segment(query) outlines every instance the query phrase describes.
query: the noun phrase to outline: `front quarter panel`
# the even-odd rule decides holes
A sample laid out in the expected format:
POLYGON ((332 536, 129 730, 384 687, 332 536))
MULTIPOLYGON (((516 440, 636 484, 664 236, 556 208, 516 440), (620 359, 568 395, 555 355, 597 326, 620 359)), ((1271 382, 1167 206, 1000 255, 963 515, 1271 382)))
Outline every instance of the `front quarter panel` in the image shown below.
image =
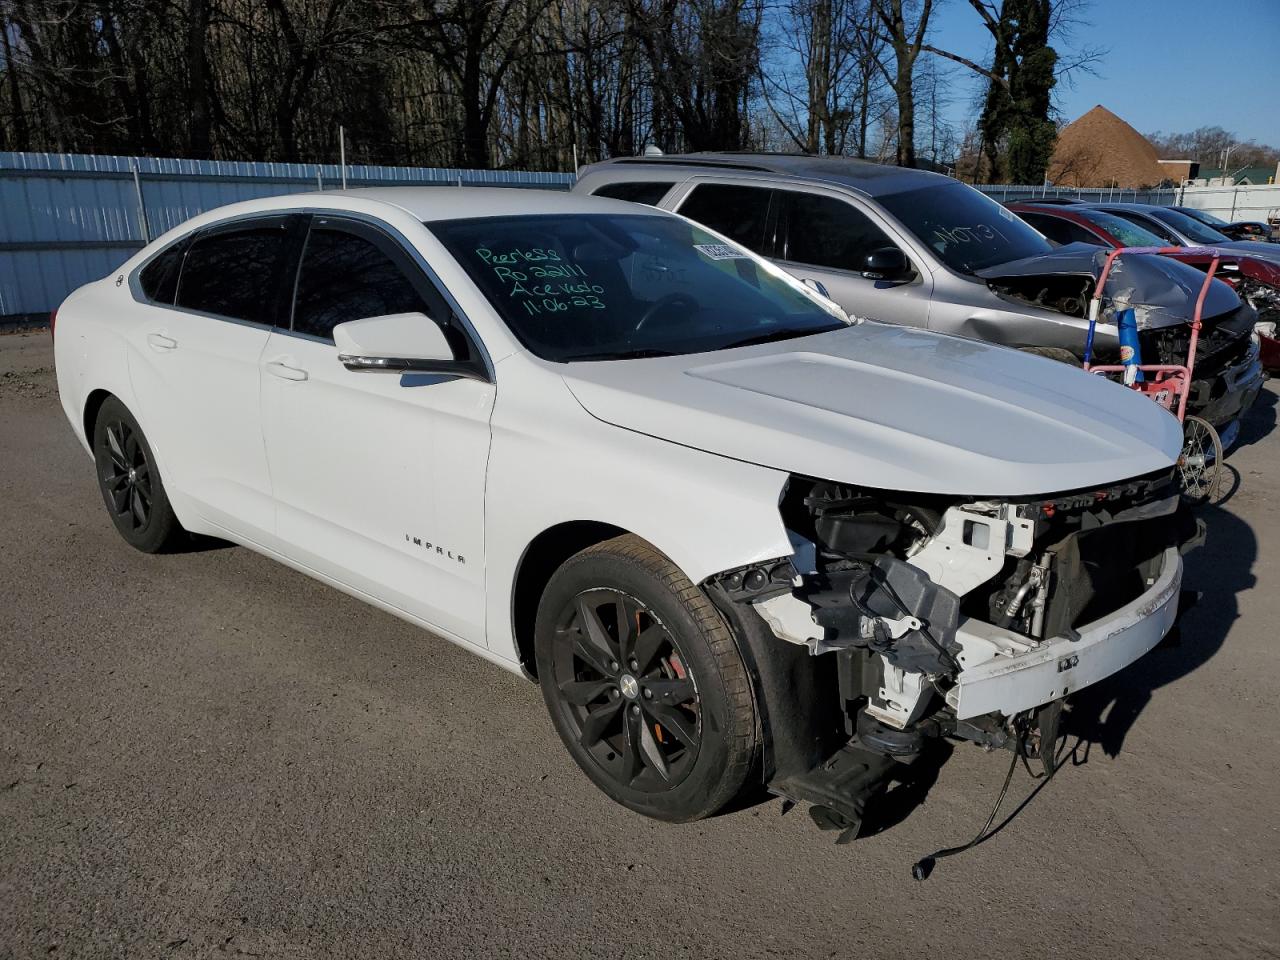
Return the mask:
POLYGON ((777 508, 787 473, 732 460, 611 425, 595 419, 580 406, 552 365, 518 354, 497 365, 498 396, 493 417, 493 436, 486 489, 487 625, 491 653, 515 661, 518 657, 511 621, 511 599, 517 570, 527 547, 541 533, 561 523, 586 520, 611 524, 641 537, 666 554, 695 584, 722 570, 793 553, 777 508))

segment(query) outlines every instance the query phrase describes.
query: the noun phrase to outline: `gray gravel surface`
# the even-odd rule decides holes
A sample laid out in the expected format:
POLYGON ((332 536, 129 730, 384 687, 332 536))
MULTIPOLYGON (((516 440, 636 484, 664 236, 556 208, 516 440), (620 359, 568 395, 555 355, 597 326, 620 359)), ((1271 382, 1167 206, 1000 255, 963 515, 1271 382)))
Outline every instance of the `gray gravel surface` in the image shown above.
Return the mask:
MULTIPOLYGON (((1075 762, 994 840, 913 883, 909 864, 931 848, 967 838, 980 826, 1004 774, 1005 758, 960 745, 931 784, 898 790, 879 806, 872 835, 844 848, 772 799, 696 824, 676 827, 648 821, 606 801, 575 768, 555 739, 536 688, 442 641, 239 547, 152 557, 133 552, 115 535, 98 497, 90 461, 74 440, 57 401, 47 332, 0 337, 0 957, 691 957, 1280 957, 1280 757, 1275 718, 1279 689, 1280 445, 1274 392, 1264 393, 1232 462, 1240 485, 1224 506, 1207 509, 1210 544, 1191 558, 1188 583, 1205 596, 1184 618, 1179 636, 1074 706, 1075 762)), ((1020 773, 1011 792, 1020 799, 1032 783, 1020 773)))

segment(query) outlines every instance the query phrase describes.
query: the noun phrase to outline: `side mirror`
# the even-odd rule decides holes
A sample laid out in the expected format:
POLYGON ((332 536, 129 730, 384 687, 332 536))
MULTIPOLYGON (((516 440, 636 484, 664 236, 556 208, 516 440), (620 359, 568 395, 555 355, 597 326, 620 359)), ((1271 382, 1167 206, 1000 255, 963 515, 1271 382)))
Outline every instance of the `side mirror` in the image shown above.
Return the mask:
POLYGON ((906 280, 912 273, 912 268, 905 254, 897 247, 887 246, 871 251, 864 257, 860 272, 864 278, 876 280, 906 280))
POLYGON ((409 372, 474 376, 475 372, 467 365, 458 361, 443 331, 437 323, 423 313, 413 312, 364 318, 339 324, 334 327, 332 333, 340 360, 348 370, 357 371, 409 372))

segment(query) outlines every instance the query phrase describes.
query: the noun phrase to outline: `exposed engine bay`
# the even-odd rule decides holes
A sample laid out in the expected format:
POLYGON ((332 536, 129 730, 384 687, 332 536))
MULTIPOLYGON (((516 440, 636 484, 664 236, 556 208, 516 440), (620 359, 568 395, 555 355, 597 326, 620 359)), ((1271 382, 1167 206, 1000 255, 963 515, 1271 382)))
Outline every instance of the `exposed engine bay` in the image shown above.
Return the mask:
POLYGON ((803 758, 789 755, 785 744, 773 759, 770 790, 817 805, 815 821, 856 833, 865 803, 897 763, 914 761, 929 736, 971 740, 990 748, 1012 747, 1030 727, 1034 743, 1052 743, 1057 712, 1067 694, 1104 676, 1098 663, 1125 628, 1127 612, 1139 605, 1145 619, 1157 608, 1167 611, 1167 624, 1142 642, 1153 645, 1173 621, 1181 570, 1180 553, 1201 541, 1201 528, 1181 503, 1171 471, 1102 488, 1013 501, 895 494, 793 476, 779 508, 796 550, 792 558, 720 574, 709 583, 722 608, 734 608, 736 621, 762 621, 772 642, 803 650, 807 665, 793 659, 787 669, 797 694, 835 699, 814 704, 809 730, 796 742, 803 758))

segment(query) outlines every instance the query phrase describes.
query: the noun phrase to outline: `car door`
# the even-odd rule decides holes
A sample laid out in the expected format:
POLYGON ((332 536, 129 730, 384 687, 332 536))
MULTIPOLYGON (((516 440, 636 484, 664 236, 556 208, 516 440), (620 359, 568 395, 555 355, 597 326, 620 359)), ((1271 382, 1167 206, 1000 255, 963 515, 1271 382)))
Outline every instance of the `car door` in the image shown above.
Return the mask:
POLYGON ((440 323, 459 357, 475 357, 479 348, 464 331, 450 302, 400 240, 370 222, 319 214, 311 220, 299 264, 289 323, 271 334, 262 356, 261 375, 264 434, 277 515, 278 548, 297 562, 467 641, 483 644, 483 494, 495 389, 493 383, 466 377, 350 371, 340 362, 331 332, 337 324, 367 317, 401 313, 424 313, 423 323, 440 323))
POLYGON ((932 275, 871 213, 843 196, 812 190, 778 189, 775 200, 777 221, 774 260, 798 278, 815 280, 823 284, 831 297, 852 315, 925 328, 929 321, 929 301, 933 286, 932 275), (874 279, 863 276, 860 268, 866 255, 875 250, 889 247, 900 249, 914 268, 912 276, 906 279, 874 279))
POLYGON ((153 424, 168 484, 186 498, 202 520, 256 542, 268 537, 274 525, 274 508, 261 430, 258 365, 272 326, 284 304, 301 217, 276 216, 232 221, 204 229, 190 239, 163 252, 154 262, 162 276, 149 275, 150 263, 142 270, 144 309, 129 367, 134 389, 153 424))

